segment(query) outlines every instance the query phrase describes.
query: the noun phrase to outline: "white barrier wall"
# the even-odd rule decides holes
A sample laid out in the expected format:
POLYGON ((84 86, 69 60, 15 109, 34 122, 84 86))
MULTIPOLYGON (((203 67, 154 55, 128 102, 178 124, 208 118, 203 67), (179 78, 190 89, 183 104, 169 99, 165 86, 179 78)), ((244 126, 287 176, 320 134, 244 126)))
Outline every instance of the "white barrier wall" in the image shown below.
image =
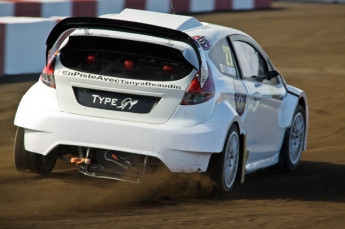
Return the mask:
MULTIPOLYGON (((41 72, 45 63, 45 44, 47 36, 57 22, 57 18, 49 18, 55 16, 61 17, 76 16, 98 16, 104 14, 121 12, 125 8, 141 9, 167 13, 171 12, 171 0, 29 0, 22 0, 20 1, 0 1, 0 77, 4 75, 9 75, 35 73, 41 72)), ((176 13, 182 13, 209 12, 223 10, 245 10, 270 7, 271 0, 174 0, 175 10, 176 13)))
POLYGON ((345 3, 345 0, 279 0, 282 1, 299 2, 307 2, 322 3, 345 3))
POLYGON ((45 63, 45 44, 47 36, 57 22, 57 19, 34 18, 20 17, 0 17, 0 76, 5 74, 7 75, 29 73, 36 73, 41 71, 45 63))
POLYGON ((271 4, 271 0, 77 0, 32 0, 10 1, 0 1, 0 17, 7 16, 22 16, 41 17, 64 16, 97 16, 110 13, 117 13, 121 11, 125 8, 130 8, 141 9, 160 12, 171 12, 170 3, 174 1, 176 13, 207 12, 218 10, 244 10, 260 8, 268 8, 271 4))

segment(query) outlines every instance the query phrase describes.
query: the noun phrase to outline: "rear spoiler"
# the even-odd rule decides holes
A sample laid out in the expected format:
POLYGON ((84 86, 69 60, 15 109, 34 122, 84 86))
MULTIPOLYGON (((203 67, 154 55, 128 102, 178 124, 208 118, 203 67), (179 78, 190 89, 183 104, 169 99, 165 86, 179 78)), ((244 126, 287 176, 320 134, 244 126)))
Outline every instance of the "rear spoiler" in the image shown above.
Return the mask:
POLYGON ((181 31, 153 25, 135 22, 112 19, 103 18, 87 17, 70 17, 60 21, 52 30, 49 35, 46 42, 46 65, 48 61, 48 56, 49 52, 55 43, 64 32, 70 29, 75 28, 85 28, 100 29, 116 31, 128 32, 133 33, 153 36, 167 39, 171 39, 183 42, 189 45, 194 49, 198 59, 199 63, 199 69, 197 69, 201 72, 201 76, 199 79, 202 88, 208 76, 208 70, 206 60, 203 51, 198 42, 195 42, 195 40, 187 34, 181 31))
MULTIPOLYGON (((139 34, 154 36, 162 38, 171 39, 177 40, 188 44, 194 49, 197 55, 199 63, 202 63, 201 58, 198 47, 194 39, 185 33, 180 31, 162 27, 146 24, 135 22, 112 19, 103 18, 83 17, 70 17, 60 21, 52 30, 49 35, 46 42, 46 57, 47 59, 49 50, 51 49, 57 40, 66 30, 74 28, 88 28, 109 30, 118 31, 129 32, 139 34)), ((48 60, 46 59, 46 63, 48 60)))

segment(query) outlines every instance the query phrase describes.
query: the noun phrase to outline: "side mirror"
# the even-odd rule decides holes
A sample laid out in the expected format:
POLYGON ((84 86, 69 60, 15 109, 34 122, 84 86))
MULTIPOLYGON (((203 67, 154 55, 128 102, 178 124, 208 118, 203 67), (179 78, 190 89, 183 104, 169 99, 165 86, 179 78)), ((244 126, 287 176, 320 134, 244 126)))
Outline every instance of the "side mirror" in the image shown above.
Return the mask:
POLYGON ((270 70, 267 74, 266 78, 269 80, 270 80, 278 76, 279 75, 281 74, 277 71, 275 70, 271 71, 270 70))

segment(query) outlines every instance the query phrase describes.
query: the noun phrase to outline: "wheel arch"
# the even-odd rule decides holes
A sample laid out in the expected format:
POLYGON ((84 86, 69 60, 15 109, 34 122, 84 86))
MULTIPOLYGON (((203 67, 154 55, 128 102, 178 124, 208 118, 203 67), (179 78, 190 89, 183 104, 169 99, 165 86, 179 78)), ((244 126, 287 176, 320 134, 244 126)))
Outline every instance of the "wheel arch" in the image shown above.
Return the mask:
POLYGON ((304 116, 305 114, 305 134, 303 146, 302 150, 306 150, 307 146, 307 142, 308 128, 309 121, 308 106, 307 99, 305 93, 303 93, 305 94, 299 97, 298 105, 300 105, 304 110, 305 112, 304 116))
POLYGON ((220 102, 214 107, 212 114, 212 115, 207 122, 208 123, 224 123, 225 128, 222 141, 223 149, 224 147, 225 140, 227 137, 228 133, 230 129, 233 124, 237 125, 238 129, 241 135, 245 131, 242 126, 241 118, 236 111, 232 106, 228 100, 224 100, 220 102))
POLYGON ((231 122, 227 131, 223 145, 223 149, 221 153, 213 153, 210 158, 208 167, 207 168, 207 172, 212 180, 215 181, 217 191, 223 194, 228 192, 232 189, 235 184, 239 182, 242 176, 242 142, 240 123, 237 119, 236 121, 231 122), (233 132, 237 132, 237 136, 239 141, 238 144, 239 148, 238 148, 238 154, 234 154, 230 153, 233 155, 233 159, 228 158, 229 150, 225 147, 229 147, 230 141, 233 132), (234 168, 233 172, 230 171, 230 175, 227 169, 225 169, 226 166, 234 168), (226 164, 229 163, 229 165, 226 164))
POLYGON ((309 118, 308 101, 306 93, 302 90, 297 88, 290 85, 287 85, 287 89, 289 93, 288 95, 286 109, 285 115, 286 114, 291 112, 291 114, 285 117, 284 120, 286 120, 286 125, 288 122, 288 126, 286 128, 290 127, 292 121, 293 115, 298 105, 302 106, 304 110, 305 114, 305 135, 304 142, 302 150, 306 150, 307 146, 308 127, 309 123, 309 118), (293 100, 293 109, 292 109, 290 101, 291 101, 293 100), (294 97, 294 99, 291 99, 291 97, 294 97))

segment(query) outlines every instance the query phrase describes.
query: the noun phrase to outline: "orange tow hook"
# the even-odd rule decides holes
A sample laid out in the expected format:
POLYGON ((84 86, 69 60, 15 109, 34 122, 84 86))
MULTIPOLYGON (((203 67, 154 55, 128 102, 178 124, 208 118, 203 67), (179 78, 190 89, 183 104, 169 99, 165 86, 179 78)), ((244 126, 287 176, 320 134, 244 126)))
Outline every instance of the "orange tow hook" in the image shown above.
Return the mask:
POLYGON ((91 159, 87 158, 83 158, 75 157, 76 158, 71 158, 71 163, 79 164, 83 163, 87 164, 91 164, 91 159))

